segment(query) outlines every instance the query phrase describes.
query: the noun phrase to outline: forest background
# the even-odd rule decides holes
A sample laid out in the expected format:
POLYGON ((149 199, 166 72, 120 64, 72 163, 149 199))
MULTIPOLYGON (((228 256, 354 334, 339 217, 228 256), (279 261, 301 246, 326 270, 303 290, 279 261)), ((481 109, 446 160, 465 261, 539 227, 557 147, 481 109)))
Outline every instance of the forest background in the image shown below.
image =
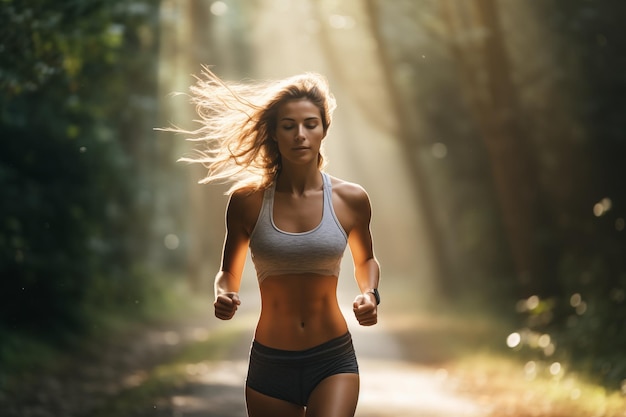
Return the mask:
POLYGON ((592 376, 609 389, 626 389, 626 228, 625 157, 626 38, 623 28, 626 4, 618 0, 524 0, 202 1, 166 0, 101 1, 1 0, 0 5, 0 365, 2 379, 101 332, 116 321, 147 321, 194 293, 210 294, 212 276, 218 267, 223 229, 224 187, 198 186, 204 170, 175 162, 190 148, 184 138, 154 130, 174 124, 193 128, 193 110, 184 94, 172 96, 170 92, 186 92, 205 64, 227 80, 277 78, 304 71, 319 71, 327 76, 340 104, 329 140, 330 172, 362 184, 371 193, 375 214, 372 227, 384 273, 384 300, 413 308, 476 314, 503 322, 510 330, 507 340, 497 340, 510 354, 560 362, 592 376))

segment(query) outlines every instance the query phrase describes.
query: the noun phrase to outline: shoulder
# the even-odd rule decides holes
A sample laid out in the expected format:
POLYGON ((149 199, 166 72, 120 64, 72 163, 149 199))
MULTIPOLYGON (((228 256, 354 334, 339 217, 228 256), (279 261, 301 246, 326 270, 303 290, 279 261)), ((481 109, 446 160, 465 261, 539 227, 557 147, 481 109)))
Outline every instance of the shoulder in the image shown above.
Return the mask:
POLYGON ((369 213, 371 209, 369 196, 366 190, 359 184, 347 181, 330 176, 333 192, 340 200, 353 210, 360 212, 369 213))
POLYGON ((227 210, 227 220, 230 222, 236 222, 242 224, 246 229, 251 230, 255 223, 262 205, 264 193, 264 189, 257 189, 250 187, 245 187, 236 190, 230 195, 227 210))
POLYGON ((257 202, 261 202, 263 198, 264 193, 264 189, 260 189, 251 187, 243 187, 233 191, 229 199, 229 206, 236 208, 244 207, 257 202))

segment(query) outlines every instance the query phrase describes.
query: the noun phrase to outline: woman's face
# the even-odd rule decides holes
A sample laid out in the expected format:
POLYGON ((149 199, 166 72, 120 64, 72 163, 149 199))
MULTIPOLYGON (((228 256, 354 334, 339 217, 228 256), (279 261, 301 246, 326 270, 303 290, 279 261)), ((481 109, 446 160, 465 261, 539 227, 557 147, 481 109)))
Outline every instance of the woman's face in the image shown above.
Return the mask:
POLYGON ((297 99, 285 102, 279 107, 275 138, 284 163, 288 161, 295 164, 304 164, 313 161, 317 164, 318 157, 322 141, 325 136, 320 110, 312 102, 307 99, 297 99))

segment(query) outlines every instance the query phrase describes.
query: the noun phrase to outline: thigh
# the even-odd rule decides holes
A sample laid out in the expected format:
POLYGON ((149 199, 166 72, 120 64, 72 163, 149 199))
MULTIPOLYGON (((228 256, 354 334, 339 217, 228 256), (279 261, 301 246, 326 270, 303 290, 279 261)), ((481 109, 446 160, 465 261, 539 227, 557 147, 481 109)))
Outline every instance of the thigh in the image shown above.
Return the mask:
POLYGON ((304 417, 304 407, 293 403, 262 394, 246 386, 246 404, 249 417, 304 417))
POLYGON ((354 373, 345 373, 343 374, 336 374, 321 381, 312 392, 309 398, 306 417, 353 417, 356 409, 359 392, 359 375, 354 373))

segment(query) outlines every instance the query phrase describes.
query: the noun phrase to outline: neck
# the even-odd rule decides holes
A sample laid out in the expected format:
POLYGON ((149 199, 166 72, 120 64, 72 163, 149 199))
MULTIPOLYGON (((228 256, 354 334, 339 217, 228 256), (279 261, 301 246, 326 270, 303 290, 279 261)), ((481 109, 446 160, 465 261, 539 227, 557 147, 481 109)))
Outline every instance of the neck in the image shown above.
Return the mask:
POLYGON ((323 185, 323 181, 321 172, 318 168, 306 170, 294 170, 283 166, 283 167, 276 180, 276 189, 282 192, 287 192, 293 194, 301 195, 312 190, 319 190, 323 185))

